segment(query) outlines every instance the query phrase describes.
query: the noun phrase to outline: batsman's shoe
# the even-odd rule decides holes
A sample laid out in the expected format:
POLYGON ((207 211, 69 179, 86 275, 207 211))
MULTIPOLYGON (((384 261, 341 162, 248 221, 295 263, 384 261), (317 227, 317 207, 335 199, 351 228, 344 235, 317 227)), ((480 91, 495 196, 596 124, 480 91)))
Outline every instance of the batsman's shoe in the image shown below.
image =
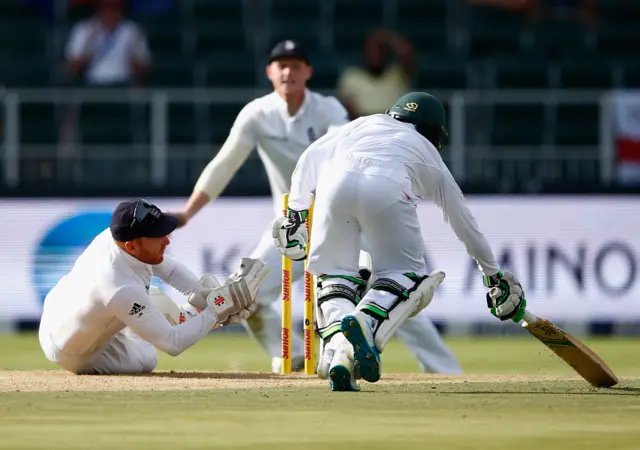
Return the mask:
POLYGON ((329 378, 329 372, 335 351, 332 349, 328 350, 324 350, 322 353, 318 363, 317 370, 317 374, 320 378, 325 380, 329 378))
POLYGON ((346 339, 353 345, 354 361, 358 369, 359 376, 365 380, 373 383, 378 381, 381 375, 380 370, 380 358, 379 353, 375 345, 374 333, 364 313, 356 312, 355 314, 345 316, 341 321, 341 330, 346 339))
POLYGON ((354 365, 354 360, 350 358, 346 349, 344 348, 340 348, 335 352, 329 371, 329 377, 330 381, 329 385, 332 391, 345 391, 356 392, 360 390, 360 387, 355 378, 354 365))

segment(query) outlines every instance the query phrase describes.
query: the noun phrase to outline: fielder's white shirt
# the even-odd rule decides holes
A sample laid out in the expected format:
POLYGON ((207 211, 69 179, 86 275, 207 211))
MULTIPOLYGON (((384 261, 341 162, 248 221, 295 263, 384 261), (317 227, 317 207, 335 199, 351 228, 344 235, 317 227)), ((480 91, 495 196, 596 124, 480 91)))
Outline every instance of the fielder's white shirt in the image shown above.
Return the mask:
POLYGON ((115 245, 108 228, 98 236, 79 257, 70 272, 61 279, 45 298, 40 327, 50 334, 51 341, 60 352, 68 356, 88 357, 103 346, 114 334, 127 327, 157 348, 175 356, 194 344, 210 331, 217 319, 215 312, 209 307, 195 317, 176 326, 171 325, 164 316, 149 300, 148 291, 152 276, 156 276, 186 295, 190 294, 198 282, 197 276, 179 262, 166 255, 163 262, 157 265, 146 264, 136 259, 115 245))
POLYGON ((85 76, 88 84, 102 84, 125 83, 132 80, 133 74, 131 60, 134 59, 148 63, 150 59, 150 53, 145 35, 138 25, 130 21, 122 21, 113 31, 104 27, 98 19, 92 18, 80 22, 72 28, 66 50, 66 56, 67 60, 80 58, 86 55, 90 56, 85 76))
POLYGON ((218 197, 253 149, 257 147, 259 155, 265 167, 274 200, 275 211, 281 213, 281 196, 289 191, 291 176, 298 160, 306 148, 318 138, 349 121, 347 111, 335 97, 327 97, 306 89, 303 104, 294 116, 289 115, 286 102, 275 92, 254 100, 247 104, 238 115, 227 139, 217 155, 204 170, 195 186, 195 190, 204 193, 212 200, 218 197))
POLYGON ((442 210, 444 218, 486 275, 492 275, 498 272, 499 268, 487 240, 478 228, 476 221, 466 203, 462 192, 444 162, 438 150, 410 124, 400 122, 385 114, 377 114, 357 119, 313 143, 302 155, 293 174, 288 207, 297 210, 309 209, 319 177, 330 177, 332 171, 341 170, 377 175, 395 180, 402 186, 405 193, 410 196, 430 199, 442 210))

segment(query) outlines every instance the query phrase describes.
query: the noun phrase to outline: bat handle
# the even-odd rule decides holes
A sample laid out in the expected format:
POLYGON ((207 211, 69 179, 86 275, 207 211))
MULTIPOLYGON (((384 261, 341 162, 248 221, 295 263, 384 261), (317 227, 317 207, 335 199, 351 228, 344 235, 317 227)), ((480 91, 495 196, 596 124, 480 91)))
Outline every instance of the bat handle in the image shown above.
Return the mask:
POLYGON ((522 319, 523 325, 524 326, 526 322, 526 324, 530 324, 536 322, 538 319, 538 317, 532 313, 530 311, 526 310, 524 315, 522 319))

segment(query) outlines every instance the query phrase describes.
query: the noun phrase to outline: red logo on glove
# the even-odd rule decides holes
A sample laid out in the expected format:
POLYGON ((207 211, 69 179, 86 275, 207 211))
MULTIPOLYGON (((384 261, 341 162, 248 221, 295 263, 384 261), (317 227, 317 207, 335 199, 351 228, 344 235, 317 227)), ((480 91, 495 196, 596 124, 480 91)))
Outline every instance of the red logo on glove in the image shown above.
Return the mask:
POLYGON ((217 306, 223 305, 225 301, 224 297, 220 296, 214 299, 214 305, 217 306))

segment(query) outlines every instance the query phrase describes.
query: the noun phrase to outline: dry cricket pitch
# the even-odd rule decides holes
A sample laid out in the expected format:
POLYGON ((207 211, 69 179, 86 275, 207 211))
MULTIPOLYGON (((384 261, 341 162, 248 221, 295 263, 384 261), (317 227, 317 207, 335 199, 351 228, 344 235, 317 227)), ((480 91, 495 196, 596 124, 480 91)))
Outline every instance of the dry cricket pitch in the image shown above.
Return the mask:
MULTIPOLYGON (((240 372, 181 372, 169 371, 127 376, 123 375, 114 376, 76 375, 56 370, 43 371, 0 371, 0 392, 53 392, 132 391, 211 390, 264 389, 291 389, 298 390, 327 388, 327 382, 316 377, 297 374, 285 376, 268 373, 240 372)), ((366 390, 377 390, 376 386, 386 389, 397 387, 405 388, 427 384, 435 386, 470 384, 465 390, 473 391, 473 384, 507 385, 513 384, 524 385, 575 383, 577 388, 581 383, 584 390, 592 390, 578 375, 573 377, 518 375, 444 375, 422 374, 385 374, 383 380, 375 384, 361 383, 366 390)), ((631 384, 640 380, 635 378, 624 381, 631 384)))
POLYGON ((448 341, 467 374, 458 376, 418 374, 415 361, 402 344, 395 341, 383 357, 383 378, 376 384, 362 382, 362 392, 330 392, 327 381, 300 374, 285 376, 267 373, 269 362, 255 342, 243 335, 219 335, 205 340, 176 359, 161 354, 157 373, 133 376, 77 376, 58 370, 45 360, 34 336, 4 337, 0 344, 0 449, 193 449, 199 448, 268 449, 363 449, 524 450, 537 450, 548 447, 565 450, 637 450, 640 446, 640 358, 635 358, 640 340, 598 340, 589 342, 619 376, 619 384, 609 389, 594 389, 535 339, 465 339, 448 341))

